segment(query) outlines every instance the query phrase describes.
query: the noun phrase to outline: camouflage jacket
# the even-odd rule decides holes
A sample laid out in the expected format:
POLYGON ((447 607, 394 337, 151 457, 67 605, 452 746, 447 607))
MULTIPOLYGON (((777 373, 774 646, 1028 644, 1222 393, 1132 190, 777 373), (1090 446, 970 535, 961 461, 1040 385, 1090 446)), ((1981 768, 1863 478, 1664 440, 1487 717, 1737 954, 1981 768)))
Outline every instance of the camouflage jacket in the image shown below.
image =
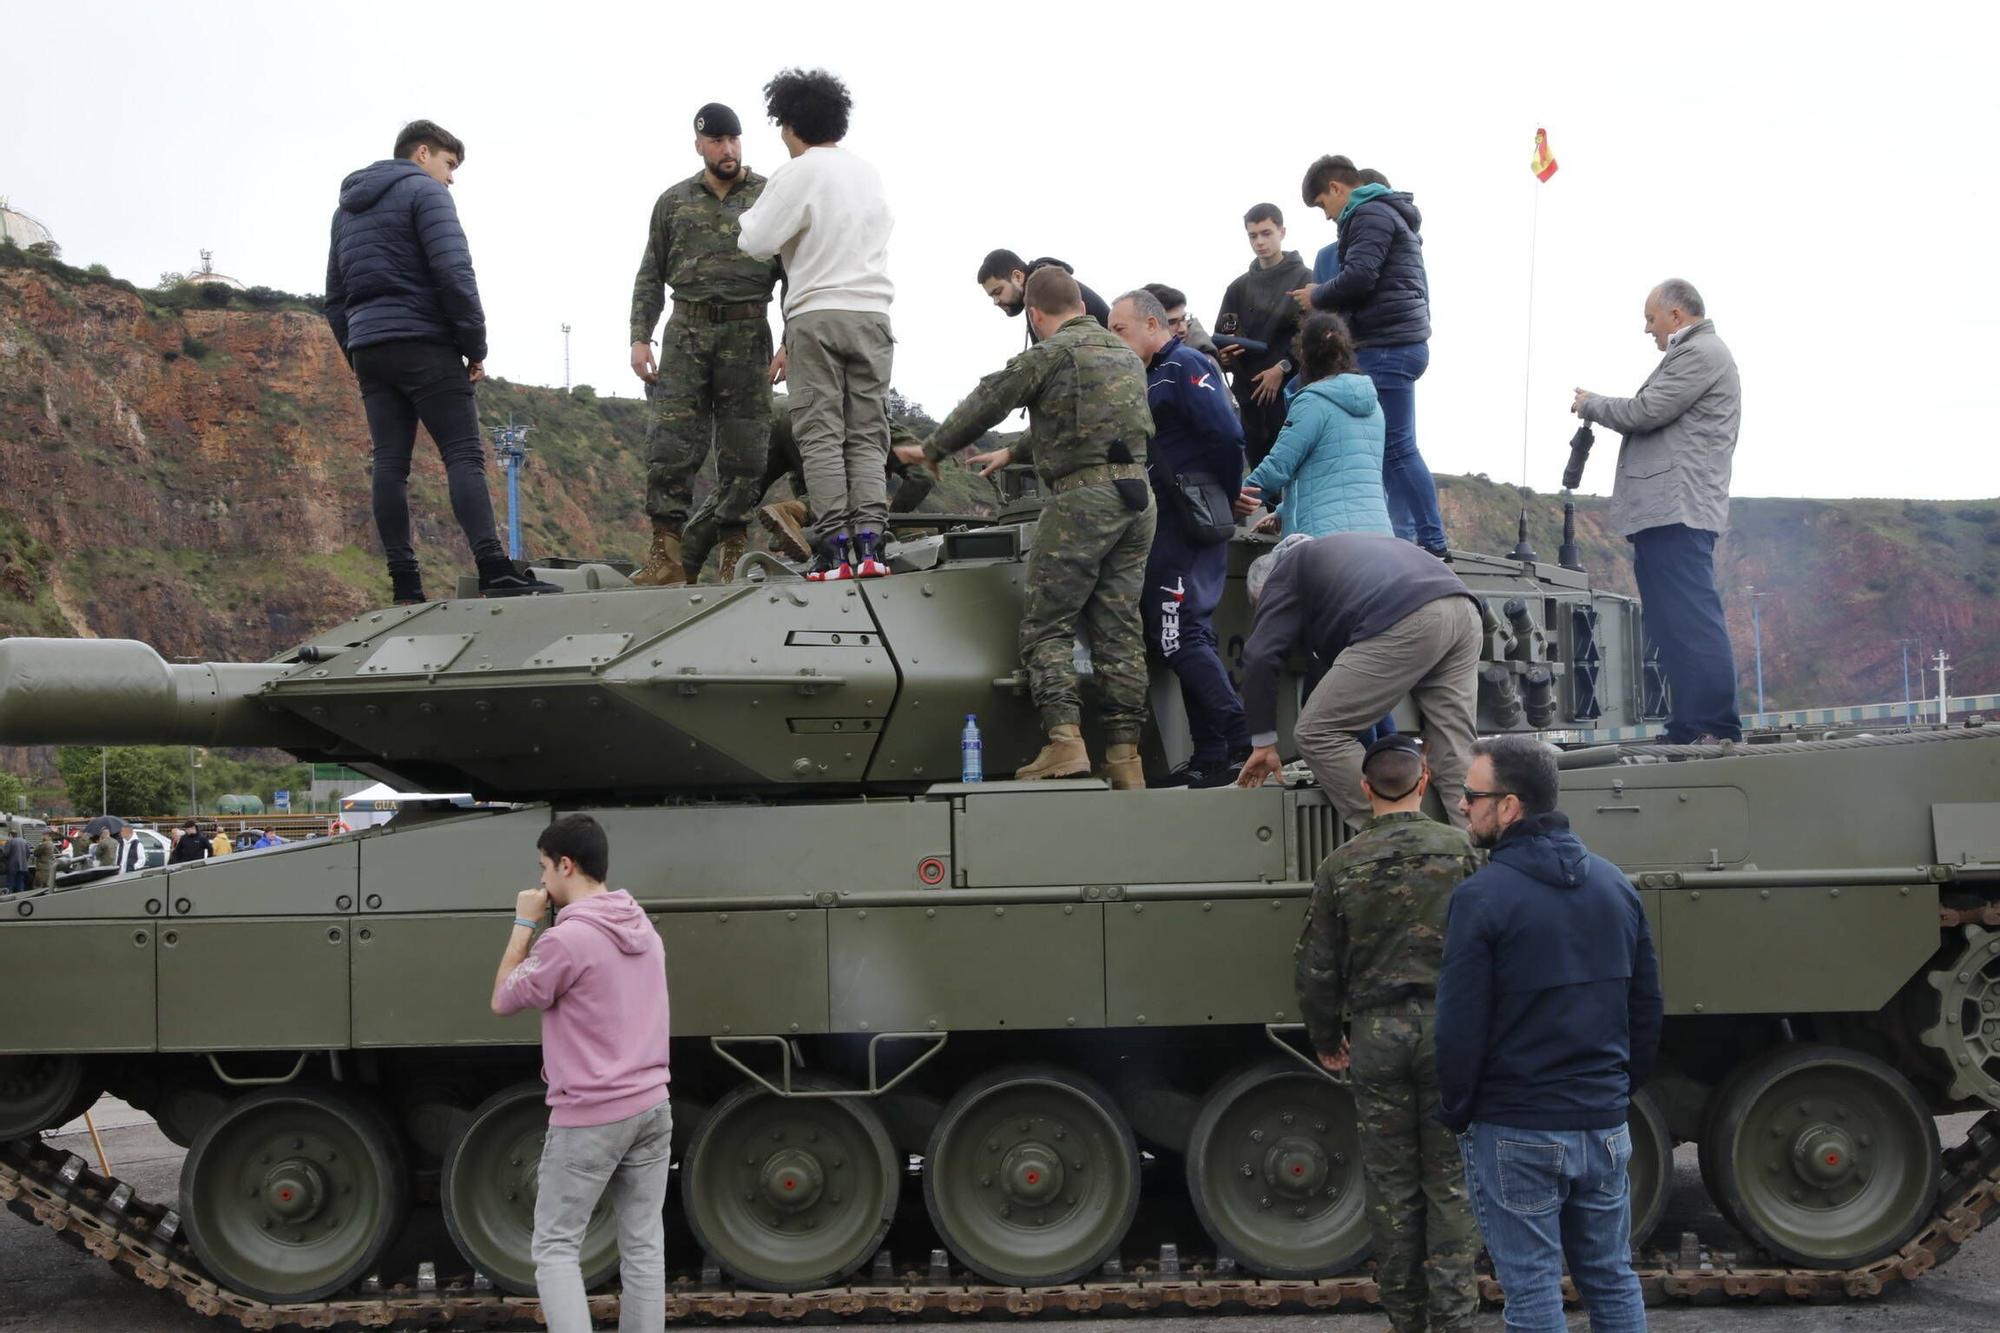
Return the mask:
POLYGON ((940 459, 974 442, 1020 406, 1029 408, 1030 431, 1011 445, 1013 462, 1032 462, 1043 485, 1084 467, 1114 462, 1144 463, 1154 424, 1147 406, 1145 368, 1130 349, 1087 315, 1080 315, 1010 360, 1005 368, 986 377, 947 417, 924 445, 927 456, 940 459))
POLYGON ((1343 1014, 1409 997, 1434 995, 1442 965, 1447 910, 1453 889, 1481 864, 1466 834, 1417 812, 1397 812, 1372 818, 1353 839, 1333 851, 1319 866, 1304 929, 1295 950, 1295 983, 1301 1010, 1316 1050, 1330 1053, 1340 1046, 1343 1014))
POLYGON ((702 172, 667 189, 656 201, 650 218, 646 245, 634 282, 630 321, 632 343, 650 340, 665 303, 665 288, 682 300, 736 304, 768 301, 783 272, 778 260, 753 260, 737 248, 740 215, 761 195, 766 178, 747 170, 721 200, 708 187, 702 172))

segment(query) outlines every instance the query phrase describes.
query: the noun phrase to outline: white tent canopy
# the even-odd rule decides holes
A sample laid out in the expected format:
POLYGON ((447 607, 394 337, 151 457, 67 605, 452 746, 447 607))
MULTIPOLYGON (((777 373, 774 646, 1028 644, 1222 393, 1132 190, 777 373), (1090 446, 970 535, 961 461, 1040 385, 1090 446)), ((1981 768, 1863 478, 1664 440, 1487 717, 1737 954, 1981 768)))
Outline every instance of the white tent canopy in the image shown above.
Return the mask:
POLYGON ((340 799, 340 806, 343 819, 354 829, 370 827, 386 822, 404 805, 413 802, 447 801, 457 805, 470 805, 473 797, 468 793, 403 793, 380 782, 340 799))

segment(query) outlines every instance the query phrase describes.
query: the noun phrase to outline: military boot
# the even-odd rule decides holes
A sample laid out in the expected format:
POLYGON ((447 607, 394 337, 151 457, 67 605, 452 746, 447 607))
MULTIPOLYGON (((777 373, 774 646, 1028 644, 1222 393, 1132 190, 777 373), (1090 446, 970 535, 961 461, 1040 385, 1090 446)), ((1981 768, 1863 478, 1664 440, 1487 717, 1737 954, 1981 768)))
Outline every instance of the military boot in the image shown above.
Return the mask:
POLYGON ((681 536, 679 529, 659 520, 654 520, 652 540, 644 566, 631 576, 633 585, 645 587, 682 586, 688 581, 682 565, 681 536))
POLYGON ((1137 745, 1124 743, 1109 745, 1106 750, 1104 772, 1113 790, 1143 790, 1146 785, 1143 769, 1137 745))
POLYGON ((1051 729, 1048 742, 1034 761, 1016 771, 1014 778, 1020 781, 1089 776, 1090 770, 1088 754, 1078 726, 1064 723, 1051 729))
POLYGON ((794 499, 774 503, 759 508, 759 522, 776 540, 779 548, 786 557, 795 560, 809 560, 813 553, 811 541, 803 529, 809 512, 804 501, 794 499))
POLYGON ((717 577, 719 583, 728 583, 733 581, 738 564, 745 552, 746 534, 742 528, 723 531, 719 541, 717 577))

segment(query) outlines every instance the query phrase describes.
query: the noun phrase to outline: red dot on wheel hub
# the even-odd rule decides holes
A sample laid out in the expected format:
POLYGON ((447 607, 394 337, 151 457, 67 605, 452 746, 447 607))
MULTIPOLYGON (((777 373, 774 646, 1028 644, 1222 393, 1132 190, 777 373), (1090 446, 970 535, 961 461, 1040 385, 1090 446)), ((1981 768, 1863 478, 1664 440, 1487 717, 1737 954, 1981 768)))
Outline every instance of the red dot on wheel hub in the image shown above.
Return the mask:
POLYGON ((1837 1153, 1829 1153, 1826 1158, 1827 1165, 1837 1165, 1839 1162, 1839 1157, 1837 1153))
POLYGON ((1027 1182, 1031 1185, 1038 1183, 1040 1177, 1038 1172, 1031 1171, 1027 1173, 1027 1182))

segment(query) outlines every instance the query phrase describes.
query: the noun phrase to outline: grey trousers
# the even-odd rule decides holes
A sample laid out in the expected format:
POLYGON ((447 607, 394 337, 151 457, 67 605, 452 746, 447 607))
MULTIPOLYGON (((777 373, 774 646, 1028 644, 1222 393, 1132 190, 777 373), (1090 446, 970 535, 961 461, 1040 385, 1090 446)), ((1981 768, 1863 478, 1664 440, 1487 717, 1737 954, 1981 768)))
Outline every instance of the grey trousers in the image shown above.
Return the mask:
POLYGON ((788 398, 794 435, 800 453, 816 538, 823 543, 844 529, 852 535, 863 528, 883 532, 887 515, 886 466, 889 444, 888 396, 893 360, 893 340, 887 315, 825 309, 791 317, 786 330, 788 398))
POLYGON ((618 1235, 621 1281, 620 1333, 657 1333, 664 1328, 664 1205, 668 1182, 671 1140, 671 1104, 666 1103, 627 1119, 600 1126, 548 1128, 540 1163, 531 1249, 544 1320, 552 1333, 587 1333, 592 1327, 580 1266, 581 1240, 600 1198, 609 1193, 618 1235))
POLYGON ((1474 741, 1481 634, 1479 612, 1471 599, 1454 595, 1426 604, 1373 637, 1351 644, 1341 652, 1302 707, 1294 732, 1295 746, 1344 818, 1356 826, 1370 818, 1370 807, 1361 787, 1362 746, 1354 735, 1377 722, 1407 694, 1422 714, 1421 732, 1434 786, 1453 825, 1463 828, 1466 821, 1458 809, 1474 741))

